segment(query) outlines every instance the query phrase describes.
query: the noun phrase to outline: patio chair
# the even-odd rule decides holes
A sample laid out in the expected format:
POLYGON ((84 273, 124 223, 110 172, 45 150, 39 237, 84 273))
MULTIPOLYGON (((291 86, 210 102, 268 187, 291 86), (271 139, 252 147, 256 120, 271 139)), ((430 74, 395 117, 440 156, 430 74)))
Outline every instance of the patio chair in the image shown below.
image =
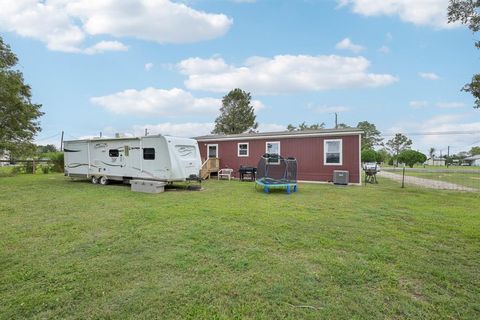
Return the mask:
POLYGON ((223 169, 221 169, 219 170, 217 179, 219 180, 221 178, 228 178, 228 180, 231 180, 232 175, 233 171, 233 169, 227 168, 223 169))

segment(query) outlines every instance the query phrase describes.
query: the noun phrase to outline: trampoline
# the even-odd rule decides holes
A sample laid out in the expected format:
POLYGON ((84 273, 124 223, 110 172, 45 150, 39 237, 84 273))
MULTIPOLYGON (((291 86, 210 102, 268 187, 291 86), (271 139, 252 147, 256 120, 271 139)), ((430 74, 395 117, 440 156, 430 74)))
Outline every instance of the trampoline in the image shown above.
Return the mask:
POLYGON ((297 160, 291 157, 287 158, 282 157, 276 154, 264 154, 259 161, 257 169, 257 179, 255 182, 255 189, 262 188, 265 193, 269 193, 272 190, 284 190, 289 194, 297 191, 297 160))

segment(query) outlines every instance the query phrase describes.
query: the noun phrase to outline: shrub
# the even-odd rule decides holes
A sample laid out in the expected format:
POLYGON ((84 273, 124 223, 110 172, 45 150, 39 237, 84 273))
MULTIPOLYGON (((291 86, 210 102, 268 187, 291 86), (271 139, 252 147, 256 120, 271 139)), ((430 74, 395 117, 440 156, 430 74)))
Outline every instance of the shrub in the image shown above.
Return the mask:
POLYGON ((33 174, 34 172, 33 166, 33 162, 32 161, 28 161, 23 164, 24 172, 28 174, 33 174))
POLYGON ((46 164, 41 167, 42 171, 44 174, 48 174, 50 171, 50 166, 47 164, 46 164))
POLYGON ((53 162, 53 167, 50 169, 54 172, 64 172, 64 153, 62 152, 52 152, 44 155, 53 162))
POLYGON ((12 175, 16 175, 22 173, 23 173, 24 167, 22 166, 16 165, 12 167, 11 173, 12 175))

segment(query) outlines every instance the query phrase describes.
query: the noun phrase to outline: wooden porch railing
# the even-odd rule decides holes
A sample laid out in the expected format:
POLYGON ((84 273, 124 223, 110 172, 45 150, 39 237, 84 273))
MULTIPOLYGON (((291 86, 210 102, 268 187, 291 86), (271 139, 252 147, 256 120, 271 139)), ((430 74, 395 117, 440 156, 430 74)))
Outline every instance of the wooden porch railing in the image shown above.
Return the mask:
POLYGON ((220 168, 220 162, 219 164, 220 159, 218 158, 208 158, 204 160, 202 160, 203 162, 201 167, 200 174, 201 178, 204 179, 210 178, 211 173, 219 172, 220 168))

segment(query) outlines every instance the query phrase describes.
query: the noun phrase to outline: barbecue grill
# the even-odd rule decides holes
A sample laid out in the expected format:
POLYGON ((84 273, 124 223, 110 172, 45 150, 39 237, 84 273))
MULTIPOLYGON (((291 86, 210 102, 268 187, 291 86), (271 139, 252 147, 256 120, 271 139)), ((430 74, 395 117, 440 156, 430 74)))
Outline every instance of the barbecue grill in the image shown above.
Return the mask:
POLYGON ((241 181, 255 181, 256 177, 257 168, 250 166, 240 166, 239 171, 238 169, 239 175, 239 177, 241 181))
POLYGON ((380 167, 375 163, 365 163, 363 167, 363 169, 365 173, 365 183, 373 183, 377 184, 378 182, 376 178, 376 174, 380 171, 380 167))

